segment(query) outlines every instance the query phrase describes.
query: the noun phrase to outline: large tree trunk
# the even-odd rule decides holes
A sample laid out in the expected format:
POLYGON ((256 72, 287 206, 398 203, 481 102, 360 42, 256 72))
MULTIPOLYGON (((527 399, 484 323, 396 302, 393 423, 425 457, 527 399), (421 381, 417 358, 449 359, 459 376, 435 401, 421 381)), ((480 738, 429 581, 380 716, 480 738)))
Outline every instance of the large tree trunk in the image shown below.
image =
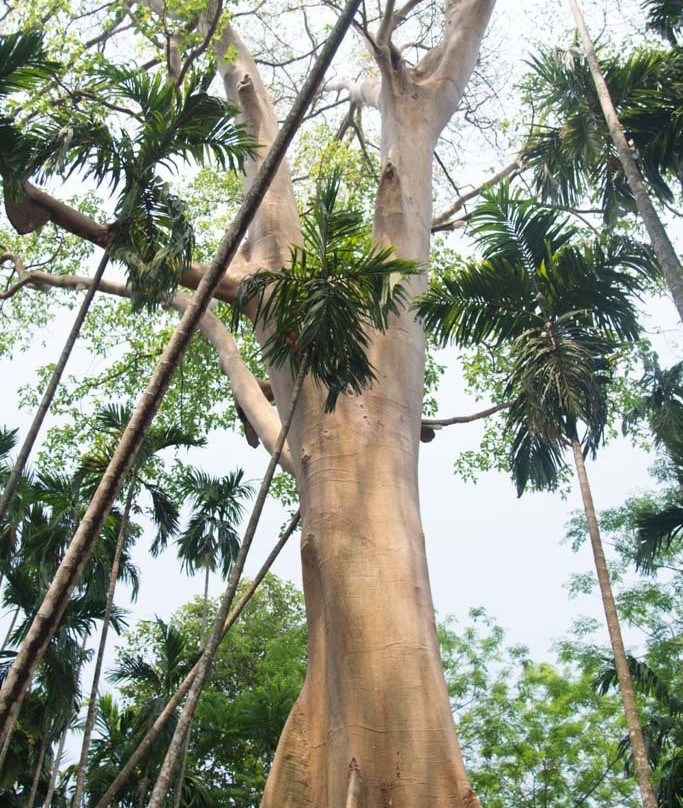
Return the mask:
POLYGON ((600 534, 596 513, 588 480, 581 445, 575 436, 572 440, 572 447, 591 543, 598 581, 606 619, 629 736, 635 772, 644 808, 657 808, 657 801, 653 786, 646 748, 621 631, 619 620, 600 534))
MULTIPOLYGON (((333 808, 346 802, 356 808, 459 808, 478 803, 466 776, 441 665, 420 517, 417 474, 424 372, 424 334, 410 309, 373 341, 370 354, 378 382, 362 396, 341 397, 333 415, 323 415, 323 392, 307 384, 288 439, 298 484, 302 515, 302 560, 309 638, 309 667, 304 689, 284 729, 261 808, 333 808)), ((382 117, 381 176, 375 212, 374 237, 378 243, 394 245, 399 256, 428 264, 430 240, 433 149, 440 131, 454 111, 474 64, 493 3, 463 0, 447 4, 444 44, 414 72, 396 65, 389 49, 375 53, 383 78, 379 101, 382 117)), ((424 275, 411 283, 413 293, 421 292, 427 282, 424 275)))

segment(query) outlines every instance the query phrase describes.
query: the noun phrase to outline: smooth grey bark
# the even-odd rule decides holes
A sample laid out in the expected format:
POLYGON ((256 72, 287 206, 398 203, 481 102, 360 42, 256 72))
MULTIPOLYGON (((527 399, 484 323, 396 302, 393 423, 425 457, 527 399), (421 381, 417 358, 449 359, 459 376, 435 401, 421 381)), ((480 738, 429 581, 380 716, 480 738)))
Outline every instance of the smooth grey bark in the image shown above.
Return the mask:
POLYGON ((52 770, 44 804, 44 808, 50 808, 55 789, 63 755, 66 739, 68 732, 68 725, 62 732, 52 770))
MULTIPOLYGON (((107 808, 123 785, 128 781, 138 763, 142 760, 161 733, 169 720, 188 691, 195 674, 196 666, 186 677, 124 766, 95 807, 96 808, 107 808)), ((241 597, 239 602, 225 621, 222 638, 224 638, 241 614, 288 540, 298 527, 300 520, 300 515, 298 510, 293 517, 250 585, 241 597)))
POLYGON ((636 776, 644 808, 657 808, 657 801, 653 786, 646 748, 621 631, 619 619, 601 539, 599 527, 586 470, 581 446, 577 437, 572 437, 572 447, 579 484, 587 522, 596 570, 606 621, 614 658, 617 677, 625 714, 636 776))
POLYGON ((249 225, 317 91, 321 81, 351 22, 361 0, 349 0, 337 21, 268 153, 233 222, 228 229, 191 302, 181 319, 166 347, 145 390, 138 403, 86 512, 55 575, 0 692, 0 744, 10 735, 33 671, 42 659, 47 645, 57 628, 65 608, 80 577, 104 522, 156 414, 168 387, 226 269, 237 252, 249 225))
POLYGON ((625 136, 596 55, 594 47, 581 10, 576 0, 568 0, 582 39, 583 45, 600 103, 611 137, 616 148, 630 188, 634 196, 638 211, 645 225, 662 270, 664 278, 678 311, 679 317, 683 322, 683 268, 674 248, 649 196, 636 162, 625 136))
POLYGON ((279 459, 280 454, 283 450, 308 368, 308 357, 304 355, 292 392, 287 412, 284 418, 280 432, 263 479, 238 553, 231 571, 226 591, 220 603, 209 639, 196 667, 196 671, 184 705, 150 799, 149 808, 162 808, 176 764, 191 730, 192 719, 200 696, 209 674, 216 651, 224 634, 224 628, 262 512, 279 459))
POLYGON ((121 558, 125 542, 134 496, 134 486, 131 481, 120 523, 110 576, 95 667, 92 681, 84 727, 83 738, 72 804, 72 808, 79 808, 82 800, 91 738, 96 718, 97 704, 97 698, 108 634, 113 609, 115 592, 120 569, 121 558))
POLYGON ((105 251, 98 266, 89 288, 83 300, 63 348, 35 414, 32 422, 13 467, 0 500, 0 522, 5 518, 9 505, 18 485, 34 444, 48 411, 58 387, 66 365, 75 344, 109 260, 109 253, 105 251))

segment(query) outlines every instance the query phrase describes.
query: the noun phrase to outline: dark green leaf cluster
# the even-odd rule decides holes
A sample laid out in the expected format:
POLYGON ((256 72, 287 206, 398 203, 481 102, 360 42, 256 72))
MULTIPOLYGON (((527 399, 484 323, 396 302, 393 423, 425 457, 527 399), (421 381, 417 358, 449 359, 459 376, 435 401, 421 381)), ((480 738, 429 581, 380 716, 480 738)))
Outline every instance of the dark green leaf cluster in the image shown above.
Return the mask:
POLYGON ((370 243, 362 214, 357 210, 341 207, 338 200, 340 185, 339 174, 333 173, 321 186, 303 220, 304 247, 292 247, 290 265, 277 272, 259 272, 248 278, 241 285, 237 311, 244 311, 251 301, 256 301, 255 322, 262 324, 271 332, 264 345, 265 359, 280 368, 287 361, 295 374, 305 356, 313 377, 328 390, 325 408, 328 413, 334 409, 338 396, 348 392, 359 393, 375 380, 374 370, 367 356, 373 330, 386 331, 391 315, 398 315, 407 295, 400 279, 418 271, 415 262, 392 257, 392 247, 380 248, 370 243))
POLYGON ((243 481, 244 472, 240 469, 218 478, 196 468, 188 468, 180 487, 183 497, 191 501, 192 511, 185 529, 178 538, 178 555, 182 565, 192 575, 198 570, 214 571, 219 567, 224 578, 227 578, 239 548, 240 540, 237 528, 244 512, 243 501, 253 495, 253 486, 243 481))
MULTIPOLYGON (((653 697, 655 706, 643 727, 649 763, 653 770, 660 769, 657 784, 657 801, 660 808, 679 808, 683 800, 683 699, 672 691, 669 683, 645 662, 629 655, 627 659, 630 675, 637 693, 653 697)), ((617 674, 614 664, 610 659, 600 670, 593 684, 597 691, 604 694, 618 686, 617 674)), ((627 773, 633 775, 630 738, 627 734, 621 741, 620 748, 627 773)))
POLYGON ((513 437, 510 459, 520 495, 529 480, 539 488, 552 485, 563 463, 563 451, 583 424, 583 451, 596 451, 607 419, 607 385, 612 375, 613 359, 621 342, 638 338, 639 330, 635 302, 657 272, 650 250, 628 239, 584 242, 559 212, 522 198, 503 183, 497 190, 489 192, 471 217, 472 231, 485 259, 468 262, 433 283, 416 308, 426 327, 444 344, 451 340, 466 347, 484 343, 509 350, 508 373, 502 399, 512 402, 506 414, 507 429, 513 437))
POLYGON ((683 2, 679 0, 643 0, 641 6, 647 13, 647 27, 665 38, 673 45, 677 45, 683 26, 683 2))
MULTIPOLYGON (((576 49, 564 50, 546 50, 529 60, 533 72, 529 79, 529 89, 540 112, 541 122, 534 126, 522 158, 532 168, 534 189, 541 199, 575 207, 585 198, 597 198, 606 223, 612 227, 622 214, 635 212, 635 203, 605 121, 586 59, 576 49)), ((626 59, 611 57, 602 59, 600 65, 619 116, 641 171, 651 190, 659 200, 669 203, 673 201, 672 179, 677 182, 682 168, 683 140, 683 54, 678 47, 670 51, 638 50, 626 59)))
MULTIPOLYGON (((57 172, 67 177, 75 173, 118 191, 111 255, 127 266, 134 307, 152 307, 172 294, 191 260, 194 243, 193 231, 181 202, 157 174, 159 167, 174 172, 179 161, 202 163, 212 158, 222 169, 237 169, 256 146, 241 124, 235 124, 236 107, 207 93, 211 74, 191 73, 180 88, 159 73, 141 71, 106 63, 100 65, 63 98, 55 99, 46 113, 27 119, 20 127, 6 118, 0 119, 0 169, 12 197, 21 199, 23 183, 32 177, 43 178, 57 172)), ((29 86, 37 93, 37 82, 48 75, 53 63, 42 66, 42 38, 31 33, 1 40, 0 47, 8 52, 10 67, 2 73, 9 89, 29 86)))
POLYGON ((668 459, 675 482, 663 502, 646 502, 638 508, 637 519, 638 546, 635 559, 637 568, 647 572, 652 571, 662 551, 667 550, 677 538, 683 536, 683 409, 683 362, 677 363, 668 369, 662 369, 655 356, 645 359, 645 372, 640 383, 642 395, 633 408, 625 414, 623 423, 624 433, 639 420, 646 420, 655 438, 655 443, 665 454, 668 459))

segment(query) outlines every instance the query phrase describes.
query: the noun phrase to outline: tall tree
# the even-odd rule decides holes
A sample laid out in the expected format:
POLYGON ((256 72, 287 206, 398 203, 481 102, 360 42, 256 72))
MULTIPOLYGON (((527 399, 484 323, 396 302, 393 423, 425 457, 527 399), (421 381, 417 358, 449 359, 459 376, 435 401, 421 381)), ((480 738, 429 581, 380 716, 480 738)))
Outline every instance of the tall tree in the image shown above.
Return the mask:
POLYGON ((683 268, 677 254, 645 187, 642 177, 611 98, 607 84, 600 68, 594 46, 586 25, 579 5, 576 0, 568 0, 577 24, 602 110, 639 213, 644 223, 661 266, 663 275, 678 311, 680 317, 683 321, 683 268))
MULTIPOLYGON (((124 503, 118 530, 107 591, 105 607, 83 733, 83 738, 72 805, 76 808, 80 807, 83 791, 91 736, 96 716, 97 698, 111 616, 113 610, 116 585, 119 579, 123 552, 130 535, 131 515, 141 492, 145 491, 149 494, 152 504, 151 515, 157 531, 152 547, 156 552, 178 531, 178 507, 159 484, 149 477, 152 472, 151 467, 157 454, 167 449, 203 445, 203 440, 178 428, 163 428, 155 427, 148 432, 128 475, 123 492, 124 503)), ((110 444, 114 443, 123 431, 130 418, 130 411, 112 405, 103 409, 96 417, 96 424, 102 432, 109 436, 110 444)), ((107 467, 109 455, 106 448, 98 454, 90 455, 84 459, 80 473, 94 475, 97 479, 107 467)))
POLYGON ((639 333, 634 301, 656 269, 646 251, 627 241, 614 240, 604 250, 598 241, 588 244, 572 243, 576 231, 560 220, 560 213, 519 198, 504 183, 496 193, 490 193, 473 214, 473 229, 486 260, 465 265, 450 278, 434 284, 420 306, 422 314, 444 343, 451 339, 464 346, 486 339, 499 348, 510 348, 505 398, 511 402, 506 414, 506 427, 512 437, 510 461, 519 496, 530 481, 541 488, 554 485, 565 451, 571 448, 587 521, 599 585, 633 751, 635 770, 645 808, 656 808, 647 755, 594 504, 584 462, 585 455, 597 452, 608 420, 607 390, 612 374, 610 361, 621 341, 636 339, 639 333))
MULTIPOLYGON (((285 729, 264 796, 264 806, 326 807, 348 798, 368 804, 392 801, 395 806, 468 804, 475 801, 462 762, 440 664, 419 511, 417 469, 424 373, 424 334, 408 307, 391 317, 385 334, 368 328, 368 355, 377 381, 369 390, 339 391, 334 413, 324 413, 330 389, 312 377, 306 382, 281 463, 296 476, 303 521, 302 555, 309 625, 309 674, 285 729)), ((439 136, 459 106, 494 5, 493 0, 449 0, 441 26, 431 3, 386 4, 381 20, 360 13, 356 21, 377 68, 369 82, 347 82, 352 104, 369 103, 380 111, 379 185, 374 213, 374 241, 384 247, 395 246, 399 258, 416 260, 424 271, 407 284, 411 296, 424 291, 430 244, 433 152, 439 136), (425 34, 424 48, 409 49, 416 30, 425 34)), ((257 64, 233 24, 216 18, 214 6, 200 14, 200 27, 194 31, 195 17, 176 22, 168 14, 162 19, 164 47, 150 56, 174 69, 203 45, 219 50, 218 70, 231 98, 239 102, 253 140, 268 148, 276 141, 277 117, 257 64)), ((235 301, 237 281, 262 269, 277 273, 291 265, 290 248, 303 242, 292 180, 284 164, 261 202, 246 240, 226 273, 225 257, 233 257, 243 230, 230 250, 222 249, 204 277, 222 277, 215 296, 226 302, 235 301)), ((183 333, 196 323, 218 351, 222 369, 231 377, 235 396, 265 447, 272 450, 280 424, 260 385, 242 363, 219 310, 202 314, 210 294, 207 281, 192 304, 178 292, 170 305, 190 312, 182 322, 183 333)), ((27 661, 38 653, 74 582, 82 555, 69 555, 70 572, 61 573, 16 673, 4 691, 3 714, 25 684, 27 661)), ((108 479, 123 478, 126 464, 161 397, 163 385, 151 387, 145 398, 153 407, 141 407, 108 479)), ((283 417, 294 381, 290 366, 270 361, 266 368, 276 403, 283 417)), ((32 282, 77 288, 84 279, 47 274, 33 276, 32 282)), ((246 163, 245 184, 252 192, 265 149, 246 163)), ((110 506, 113 495, 99 499, 88 517, 91 526, 110 506)), ((171 369, 185 345, 178 336, 162 362, 171 369)), ((255 334, 263 346, 273 334, 272 323, 259 323, 255 334)), ((183 282, 194 287, 205 268, 183 275, 183 282)), ((136 4, 131 23, 153 25, 154 17, 146 12, 140 23, 136 4)), ((111 284, 106 289, 125 296, 128 292, 123 284, 111 284)))

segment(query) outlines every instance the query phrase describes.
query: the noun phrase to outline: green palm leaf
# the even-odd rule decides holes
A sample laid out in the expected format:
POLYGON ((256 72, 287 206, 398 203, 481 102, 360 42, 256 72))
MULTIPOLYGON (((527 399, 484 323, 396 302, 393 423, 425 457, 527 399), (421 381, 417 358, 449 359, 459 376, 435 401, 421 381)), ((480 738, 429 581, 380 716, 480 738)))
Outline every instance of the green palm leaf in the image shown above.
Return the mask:
POLYGON ((255 321, 265 323, 272 333, 264 344, 264 356, 278 368, 288 361, 295 375, 304 355, 308 357, 311 374, 328 392, 325 408, 328 412, 334 409, 338 396, 347 392, 359 393, 374 381, 374 371, 367 357, 372 330, 385 331, 392 315, 397 315, 407 296, 399 278, 418 272, 415 262, 392 258, 392 248, 380 248, 368 242, 361 212, 338 206, 340 177, 334 173, 320 188, 303 222, 304 248, 292 248, 290 265, 279 272, 258 272, 241 283, 236 318, 252 299, 256 301, 255 321))

